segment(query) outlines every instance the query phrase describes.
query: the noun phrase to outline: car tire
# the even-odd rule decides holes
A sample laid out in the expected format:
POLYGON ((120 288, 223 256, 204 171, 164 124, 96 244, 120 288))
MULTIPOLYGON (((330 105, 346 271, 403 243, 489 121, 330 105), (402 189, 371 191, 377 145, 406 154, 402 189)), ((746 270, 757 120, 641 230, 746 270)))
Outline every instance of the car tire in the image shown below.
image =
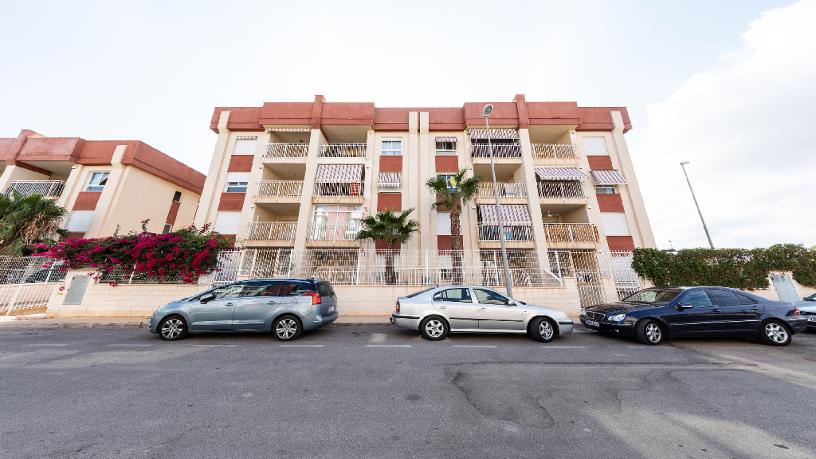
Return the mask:
POLYGON ((302 325, 299 319, 295 316, 289 314, 283 315, 275 319, 272 324, 271 330, 274 338, 280 341, 291 341, 300 337, 302 333, 303 329, 302 325))
POLYGON ((445 339, 449 335, 450 328, 446 320, 439 316, 429 316, 422 320, 419 329, 420 334, 424 339, 432 341, 437 341, 445 339))
POLYGON ((652 319, 647 319, 638 323, 636 328, 638 341, 639 340, 642 344, 655 345, 662 343, 665 337, 665 332, 660 323, 652 319))
POLYGON ((162 319, 158 325, 157 329, 160 338, 165 341, 176 341, 185 338, 188 334, 188 330, 186 322, 182 316, 178 315, 171 315, 162 319))
POLYGON ((545 317, 540 317, 532 319, 528 329, 528 335, 533 339, 541 342, 548 343, 552 341, 558 334, 557 327, 553 321, 545 317))
POLYGON ((786 346, 790 344, 792 339, 792 334, 789 328, 782 322, 778 320, 769 320, 762 324, 760 332, 762 340, 764 343, 775 346, 786 346))

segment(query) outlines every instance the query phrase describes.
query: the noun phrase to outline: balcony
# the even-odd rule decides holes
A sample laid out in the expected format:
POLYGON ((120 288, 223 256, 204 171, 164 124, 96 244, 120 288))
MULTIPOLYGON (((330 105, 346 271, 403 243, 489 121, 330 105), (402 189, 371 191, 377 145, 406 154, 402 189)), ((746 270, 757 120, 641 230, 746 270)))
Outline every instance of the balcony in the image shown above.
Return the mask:
POLYGON ((536 143, 532 144, 533 159, 544 161, 565 161, 576 160, 577 156, 573 147, 571 144, 547 144, 536 143))
POLYGON ((290 245, 294 242, 296 233, 297 225, 297 221, 270 221, 266 222, 250 222, 247 240, 256 241, 265 241, 269 242, 276 241, 285 243, 290 245))
POLYGON ((303 188, 303 181, 299 180, 263 180, 258 182, 258 185, 256 197, 262 200, 275 200, 297 201, 301 197, 303 188))
POLYGON ((356 237, 361 228, 360 220, 353 220, 348 222, 331 224, 323 223, 314 223, 310 226, 308 238, 312 246, 326 246, 330 247, 337 246, 355 246, 357 243, 356 237))
POLYGON ((549 246, 582 248, 585 247, 592 248, 598 243, 599 237, 598 231, 595 225, 587 223, 553 223, 543 225, 546 239, 549 246))
POLYGON ((320 145, 319 157, 332 158, 365 158, 366 156, 367 143, 330 143, 320 145))
MULTIPOLYGON (((518 201, 523 202, 527 197, 527 191, 525 183, 505 182, 497 182, 500 199, 501 197, 503 202, 509 202, 518 201)), ((492 182, 479 182, 479 191, 477 197, 478 200, 488 202, 494 202, 495 196, 492 182)))
POLYGON ((315 183, 313 195, 315 197, 348 198, 352 199, 342 199, 342 201, 348 201, 355 202, 363 199, 363 188, 364 184, 361 180, 356 182, 334 183, 315 183))
MULTIPOLYGON (((493 157, 497 159, 521 159, 521 146, 517 144, 493 144, 492 147, 493 153, 493 157)), ((471 147, 471 154, 473 159, 482 158, 490 158, 490 150, 488 144, 473 144, 471 147)))
POLYGON ((538 181, 538 196, 543 199, 552 199, 565 200, 576 199, 583 200, 587 197, 584 191, 583 183, 580 181, 538 181))
POLYGON ((58 198, 61 194, 64 188, 65 182, 57 180, 28 180, 26 181, 12 181, 4 194, 10 196, 14 190, 15 191, 25 197, 26 196, 37 194, 47 198, 58 198))
POLYGON ((262 149, 262 154, 264 158, 307 158, 309 144, 304 143, 274 143, 265 143, 262 149))

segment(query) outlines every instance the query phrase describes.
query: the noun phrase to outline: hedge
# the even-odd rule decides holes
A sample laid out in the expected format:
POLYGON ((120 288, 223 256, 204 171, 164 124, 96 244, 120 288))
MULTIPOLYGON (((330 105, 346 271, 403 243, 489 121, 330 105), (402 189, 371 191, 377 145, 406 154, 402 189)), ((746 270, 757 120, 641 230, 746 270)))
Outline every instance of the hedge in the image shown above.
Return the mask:
POLYGON ((797 282, 805 286, 816 287, 816 251, 794 244, 780 244, 766 248, 744 249, 704 249, 664 250, 639 248, 634 251, 633 268, 641 277, 650 281, 656 286, 703 285, 716 285, 744 289, 761 289, 769 287, 768 272, 773 271, 790 271, 797 282))

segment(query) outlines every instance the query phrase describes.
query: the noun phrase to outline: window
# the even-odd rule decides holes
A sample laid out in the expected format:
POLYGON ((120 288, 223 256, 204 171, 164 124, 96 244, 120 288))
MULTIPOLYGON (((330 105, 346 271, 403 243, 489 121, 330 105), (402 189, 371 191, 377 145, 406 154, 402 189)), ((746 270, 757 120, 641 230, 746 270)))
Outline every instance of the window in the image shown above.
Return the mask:
POLYGON ((437 235, 451 235, 451 221, 449 212, 437 212, 437 235))
POLYGON ((689 304, 696 307, 708 307, 713 306, 712 302, 708 295, 703 289, 698 289, 687 292, 680 300, 681 304, 689 304))
POLYGON ((246 172, 231 172, 227 174, 225 192, 246 192, 247 190, 249 178, 250 173, 246 172))
POLYGON ((280 291, 277 296, 300 296, 308 292, 313 291, 309 284, 302 282, 298 282, 287 281, 283 282, 280 282, 280 291))
POLYGON ((328 282, 317 282, 316 285, 318 292, 321 296, 334 296, 335 294, 331 284, 328 282))
POLYGON ((85 191, 90 192, 101 192, 104 188, 108 180, 109 176, 109 172, 105 171, 103 172, 92 172, 88 183, 86 187, 85 191))
POLYGON ((757 300, 751 297, 747 294, 740 293, 736 293, 736 294, 740 300, 741 305, 746 305, 757 304, 758 302, 757 300))
POLYGON ((436 140, 435 145, 436 143, 436 155, 456 155, 456 142, 449 140, 436 140))
POLYGON ((600 136, 587 136, 583 138, 583 142, 586 155, 608 155, 608 153, 605 138, 600 136))
POLYGON ((239 297, 244 289, 244 284, 231 284, 214 289, 210 292, 215 296, 214 300, 228 299, 235 298, 239 297))
POLYGON ((257 141, 257 137, 238 137, 236 140, 233 151, 233 155, 255 155, 255 146, 257 141))
POLYGON ((606 236, 629 236, 630 234, 626 220, 625 214, 623 213, 601 212, 601 218, 604 232, 606 236))
POLYGON ((438 177, 440 177, 444 179, 448 185, 449 190, 455 190, 457 187, 455 185, 451 184, 451 179, 457 175, 455 174, 438 174, 438 177))
POLYGON ((172 224, 168 223, 166 223, 163 228, 162 233, 162 234, 166 234, 171 232, 172 230, 172 224))
POLYGON ((173 202, 180 202, 182 194, 180 191, 175 191, 175 192, 173 196, 173 202))
POLYGON ((721 306, 736 306, 741 304, 740 300, 738 296, 730 291, 718 289, 706 289, 706 291, 710 297, 714 305, 721 306))
POLYGON ((652 288, 639 291, 621 301, 628 303, 662 304, 671 302, 682 291, 678 289, 668 289, 652 288))
POLYGON ((454 288, 441 291, 437 293, 433 297, 433 301, 440 301, 466 303, 472 303, 471 295, 468 289, 464 288, 454 288))
POLYGON ((483 289, 474 289, 474 293, 476 297, 478 302, 482 304, 488 304, 505 305, 510 304, 510 300, 506 297, 495 292, 489 290, 483 289))
POLYGON ((241 212, 218 212, 214 226, 215 231, 222 234, 237 234, 241 212))
POLYGON ((617 194, 617 191, 615 186, 607 185, 603 185, 601 186, 596 186, 595 188, 596 190, 596 194, 601 195, 612 195, 617 194))
POLYGON ((402 140, 383 140, 381 143, 381 155, 386 156, 398 156, 402 154, 402 150, 401 148, 402 144, 402 140))
POLYGON ((72 211, 67 221, 65 229, 71 232, 86 232, 90 227, 94 215, 94 211, 72 211))

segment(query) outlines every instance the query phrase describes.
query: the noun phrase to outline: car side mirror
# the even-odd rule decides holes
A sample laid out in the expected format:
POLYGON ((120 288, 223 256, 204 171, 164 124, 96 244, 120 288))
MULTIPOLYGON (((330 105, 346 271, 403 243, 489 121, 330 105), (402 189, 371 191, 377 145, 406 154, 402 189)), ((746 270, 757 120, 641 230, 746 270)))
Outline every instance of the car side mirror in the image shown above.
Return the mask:
POLYGON ((677 309, 681 310, 685 310, 690 309, 694 307, 692 304, 679 304, 677 307, 677 309))
POLYGON ((515 304, 518 305, 526 305, 526 302, 521 301, 519 300, 515 300, 515 304))
POLYGON ((199 299, 202 304, 204 304, 214 299, 215 297, 215 295, 211 293, 207 293, 209 294, 202 295, 199 299))

